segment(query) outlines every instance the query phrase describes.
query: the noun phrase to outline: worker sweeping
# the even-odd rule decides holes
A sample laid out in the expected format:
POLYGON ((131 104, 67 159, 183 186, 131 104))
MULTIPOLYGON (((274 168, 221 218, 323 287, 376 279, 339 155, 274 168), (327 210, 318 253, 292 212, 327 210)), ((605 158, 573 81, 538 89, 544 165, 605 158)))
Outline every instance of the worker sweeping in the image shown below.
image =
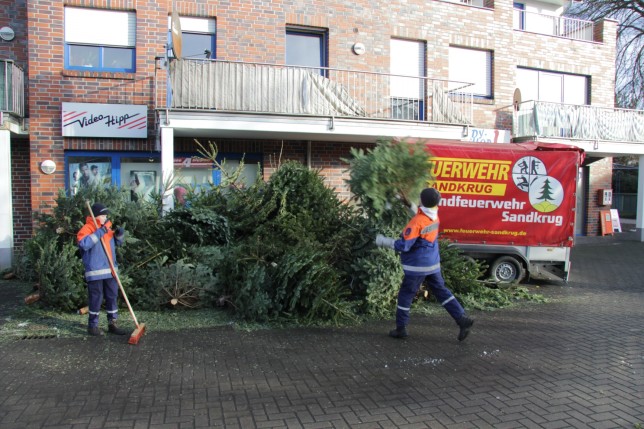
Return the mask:
POLYGON ((441 197, 439 191, 434 188, 426 188, 420 193, 421 206, 417 210, 415 215, 404 229, 399 239, 389 238, 378 233, 375 244, 381 247, 389 247, 400 253, 401 260, 404 276, 398 295, 396 318, 396 328, 388 333, 391 337, 402 339, 408 337, 407 326, 409 321, 412 302, 424 280, 427 280, 427 285, 438 301, 454 319, 459 327, 458 341, 462 341, 467 337, 474 322, 466 313, 462 306, 445 285, 441 272, 438 235, 439 229, 438 207, 441 197))
POLYGON ((115 245, 123 245, 125 233, 123 228, 111 229, 112 223, 106 219, 110 211, 102 203, 96 203, 90 207, 93 215, 87 216, 85 225, 78 231, 77 238, 78 244, 81 250, 82 258, 85 269, 85 277, 88 287, 88 303, 89 307, 88 334, 92 336, 101 336, 102 334, 98 327, 100 310, 104 298, 108 324, 108 332, 117 335, 127 335, 126 331, 117 326, 118 312, 117 299, 119 291, 119 287, 111 267, 117 268, 115 245), (99 241, 103 242, 102 246, 99 241))

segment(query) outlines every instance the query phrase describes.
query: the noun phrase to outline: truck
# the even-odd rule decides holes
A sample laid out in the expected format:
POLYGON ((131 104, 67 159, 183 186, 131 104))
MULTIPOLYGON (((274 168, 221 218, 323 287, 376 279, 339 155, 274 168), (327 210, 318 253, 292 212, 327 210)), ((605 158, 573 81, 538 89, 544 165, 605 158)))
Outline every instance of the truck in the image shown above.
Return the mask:
POLYGON ((490 279, 500 282, 519 282, 530 279, 541 279, 567 282, 570 269, 570 256, 574 241, 576 206, 577 179, 584 157, 583 150, 574 146, 536 142, 516 143, 477 143, 438 141, 428 141, 425 146, 431 155, 432 186, 439 190, 442 196, 439 206, 441 237, 461 249, 465 258, 483 261, 488 265, 490 279))

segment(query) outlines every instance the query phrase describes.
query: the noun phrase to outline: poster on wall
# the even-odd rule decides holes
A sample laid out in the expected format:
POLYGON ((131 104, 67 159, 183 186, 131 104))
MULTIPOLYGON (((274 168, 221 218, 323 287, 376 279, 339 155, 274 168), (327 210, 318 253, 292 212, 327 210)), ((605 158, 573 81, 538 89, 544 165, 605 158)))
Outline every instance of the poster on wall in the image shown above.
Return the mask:
POLYGON ((79 188, 86 188, 92 186, 110 186, 112 179, 111 162, 107 161, 101 162, 91 158, 86 161, 82 160, 78 162, 69 162, 69 181, 72 194, 76 194, 79 188))
POLYGON ((155 190, 156 178, 156 171, 131 170, 129 181, 130 193, 132 201, 136 201, 140 199, 151 201, 152 197, 151 196, 155 190))

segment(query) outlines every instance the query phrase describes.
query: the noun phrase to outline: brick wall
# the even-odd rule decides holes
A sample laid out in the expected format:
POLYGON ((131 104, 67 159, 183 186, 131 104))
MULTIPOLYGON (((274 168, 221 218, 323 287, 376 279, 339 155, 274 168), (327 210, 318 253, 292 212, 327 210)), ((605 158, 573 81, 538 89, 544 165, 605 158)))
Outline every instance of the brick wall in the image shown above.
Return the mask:
POLYGON ((0 15, 0 27, 9 27, 14 30, 15 36, 12 41, 5 41, 0 38, 0 58, 5 59, 12 59, 25 71, 27 67, 27 30, 26 7, 26 0, 0 0, 0 9, 2 12, 0 15))
POLYGON ((63 2, 51 1, 30 2, 27 6, 27 14, 29 21, 29 52, 30 64, 29 73, 30 149, 30 169, 32 176, 31 206, 34 211, 48 210, 60 188, 64 187, 65 180, 64 163, 64 150, 129 150, 150 151, 155 149, 155 134, 151 132, 148 139, 116 140, 109 139, 63 138, 61 128, 61 109, 64 102, 144 104, 149 106, 148 128, 154 131, 154 87, 155 57, 163 53, 163 47, 166 42, 166 33, 158 28, 167 24, 168 11, 166 2, 124 0, 120 1, 107 0, 103 1, 69 0, 63 2), (64 70, 64 4, 75 6, 85 6, 123 10, 137 10, 136 73, 101 73, 64 70), (52 159, 60 168, 50 176, 40 173, 38 166, 45 159, 52 159))
MULTIPOLYGON (((155 74, 164 75, 153 58, 163 55, 167 37, 168 16, 173 6, 180 15, 212 17, 217 20, 216 54, 219 59, 283 64, 285 60, 285 27, 290 26, 305 26, 327 31, 329 67, 388 73, 390 40, 394 37, 425 41, 427 54, 426 72, 430 78, 448 79, 449 46, 490 50, 494 57, 493 82, 494 99, 477 102, 474 107, 476 126, 482 128, 510 128, 509 106, 516 86, 515 71, 517 65, 592 76, 592 105, 613 107, 614 65, 605 59, 614 57, 616 22, 606 20, 597 31, 610 43, 588 43, 513 31, 512 1, 494 1, 494 10, 435 0, 379 1, 357 0, 353 2, 312 0, 303 3, 280 0, 268 2, 253 1, 214 2, 206 0, 44 0, 37 2, 0 0, 0 6, 17 16, 26 16, 29 20, 28 32, 29 80, 31 207, 35 210, 47 209, 52 203, 58 189, 64 186, 64 150, 126 150, 153 151, 155 147, 155 74), (64 5, 130 10, 137 13, 136 73, 97 73, 64 71, 64 5), (61 133, 61 102, 84 102, 146 104, 149 108, 149 138, 145 140, 125 140, 62 138, 61 133), (52 158, 60 168, 54 175, 46 176, 39 172, 39 162, 52 158), (367 52, 358 56, 351 51, 355 42, 364 43, 367 52), (567 54, 555 57, 554 52, 567 54)), ((300 141, 222 141, 221 151, 263 153, 265 178, 269 178, 279 159, 295 159, 306 163, 307 143, 300 141)), ((351 143, 332 143, 312 142, 312 168, 320 168, 328 184, 336 187, 342 196, 348 195, 341 176, 344 168, 339 158, 348 154, 351 143)), ((193 139, 177 140, 176 151, 189 151, 195 148, 193 139)), ((162 105, 165 87, 157 88, 161 96, 157 101, 162 105)))
POLYGON ((591 236, 601 235, 600 210, 609 210, 611 206, 603 206, 599 204, 599 191, 602 189, 612 189, 612 158, 605 158, 592 163, 588 166, 589 170, 588 199, 587 203, 586 224, 586 235, 591 236))
POLYGON ((10 153, 12 162, 11 169, 12 195, 12 214, 13 218, 14 246, 19 249, 29 237, 30 239, 32 233, 31 222, 31 203, 30 199, 31 187, 29 168, 29 144, 28 140, 12 139, 10 153))

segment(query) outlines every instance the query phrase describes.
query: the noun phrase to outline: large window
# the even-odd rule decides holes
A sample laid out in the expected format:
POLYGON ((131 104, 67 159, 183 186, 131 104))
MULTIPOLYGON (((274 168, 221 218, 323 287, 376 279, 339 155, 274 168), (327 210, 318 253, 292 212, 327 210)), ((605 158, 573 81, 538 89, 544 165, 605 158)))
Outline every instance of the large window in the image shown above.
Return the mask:
MULTIPOLYGON (((317 31, 309 29, 289 28, 286 31, 286 58, 285 60, 287 65, 317 68, 326 67, 327 63, 326 42, 326 31, 317 31)), ((325 74, 323 70, 320 70, 320 74, 325 74)))
POLYGON ((577 75, 523 68, 517 68, 516 82, 524 101, 530 100, 569 104, 584 105, 589 104, 589 79, 587 76, 577 75))
POLYGON ((134 12, 69 7, 65 7, 65 68, 72 70, 84 70, 118 72, 135 72, 135 62, 136 17, 134 12))
POLYGON ((205 18, 189 17, 181 16, 180 21, 182 37, 182 52, 181 56, 184 58, 216 58, 216 23, 215 19, 205 18))
POLYGON ((473 83, 473 86, 466 87, 464 91, 471 92, 477 97, 492 98, 492 77, 493 73, 492 60, 492 51, 472 49, 459 47, 449 47, 449 80, 454 82, 450 83, 450 88, 455 89, 463 86, 462 82, 473 83))
POLYGON ((391 111, 391 117, 395 119, 424 120, 425 76, 425 42, 396 39, 390 39, 390 71, 392 75, 390 79, 391 111))
MULTIPOLYGON (((131 199, 151 199, 153 195, 161 192, 163 188, 160 157, 158 153, 69 151, 65 153, 66 165, 66 187, 73 195, 82 187, 115 185, 129 190, 131 199)), ((174 176, 177 183, 196 192, 221 183, 221 171, 214 169, 212 163, 193 154, 177 153, 174 158, 174 176)), ((256 180, 261 159, 261 154, 245 154, 227 153, 218 155, 217 161, 228 169, 233 169, 239 165, 243 156, 244 166, 241 177, 243 183, 250 185, 256 180)))

